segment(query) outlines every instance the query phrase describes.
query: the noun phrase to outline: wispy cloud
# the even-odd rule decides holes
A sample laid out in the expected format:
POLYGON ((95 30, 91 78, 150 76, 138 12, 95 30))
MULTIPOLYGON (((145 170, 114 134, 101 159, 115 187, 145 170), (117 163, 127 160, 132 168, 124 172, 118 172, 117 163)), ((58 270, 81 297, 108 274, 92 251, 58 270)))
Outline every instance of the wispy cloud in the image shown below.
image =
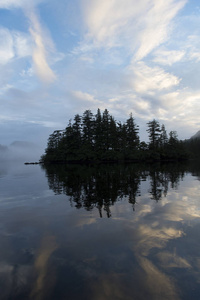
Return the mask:
POLYGON ((190 59, 192 60, 196 60, 194 61, 199 62, 200 60, 200 51, 198 52, 195 51, 190 53, 190 59))
POLYGON ((51 45, 51 41, 46 39, 46 41, 39 21, 36 11, 32 10, 27 12, 27 14, 30 20, 31 24, 30 29, 29 29, 35 44, 35 46, 33 50, 33 59, 36 71, 36 72, 41 80, 47 83, 49 83, 53 82, 56 78, 56 76, 48 64, 47 59, 47 55, 46 44, 51 45))
POLYGON ((173 75, 164 71, 162 68, 158 67, 151 67, 147 66, 144 62, 141 61, 128 68, 132 71, 133 76, 132 83, 132 85, 135 91, 139 93, 145 93, 147 92, 152 93, 152 91, 156 91, 157 92, 165 89, 169 89, 179 84, 180 80, 180 79, 173 75))
POLYGON ((30 1, 24 0, 0 0, 0 8, 6 9, 10 9, 18 7, 25 8, 23 7, 33 6, 38 4, 42 2, 44 2, 47 0, 28 0, 30 1))
POLYGON ((27 0, 17 0, 19 1, 11 0, 1 0, 0 3, 0 8, 7 9, 9 9, 15 7, 20 7, 24 5, 26 1, 27 0))
POLYGON ((14 51, 13 38, 9 30, 2 28, 0 28, 0 64, 5 64, 9 62, 14 56, 14 51))
MULTIPOLYGON (((92 3, 88 0, 82 0, 85 20, 86 29, 85 42, 92 43, 93 47, 102 47, 106 48, 119 47, 128 47, 130 53, 134 54, 133 59, 137 61, 142 59, 148 55, 154 49, 165 41, 168 37, 171 28, 170 24, 173 19, 180 10, 185 5, 186 1, 182 0, 177 1, 173 0, 166 1, 164 0, 157 1, 145 0, 141 1, 129 0, 122 1, 118 0, 109 1, 103 0, 93 0, 92 3)), ((87 49, 86 46, 81 45, 81 49, 87 49)))
POLYGON ((0 28, 0 64, 5 64, 9 63, 12 59, 16 58, 16 59, 28 56, 32 55, 31 54, 31 52, 30 39, 27 34, 17 31, 12 31, 5 28, 0 28))
POLYGON ((28 34, 23 33, 19 32, 13 32, 14 40, 14 46, 16 54, 17 57, 20 58, 27 56, 30 56, 32 52, 31 45, 30 36, 29 38, 28 34))
MULTIPOLYGON (((49 65, 48 60, 48 56, 49 52, 53 49, 53 42, 52 42, 49 34, 42 28, 35 6, 39 3, 45 1, 41 0, 31 0, 28 2, 24 0, 17 0, 19 1, 11 0, 1 0, 0 4, 0 8, 11 9, 18 7, 22 9, 28 18, 30 22, 30 26, 29 30, 33 40, 31 53, 35 69, 36 73, 41 80, 46 83, 52 83, 56 78, 56 76, 49 65)), ((4 43, 3 54, 2 56, 5 62, 14 57, 14 46, 17 53, 18 57, 22 57, 26 55, 30 50, 31 43, 29 40, 29 47, 25 38, 21 35, 19 33, 15 34, 14 39, 15 39, 13 42, 13 38, 8 31, 3 34, 5 35, 7 32, 6 42, 4 43)), ((4 33, 0 31, 0 36, 4 33)))
POLYGON ((86 28, 87 31, 86 36, 87 39, 92 41, 96 46, 105 47, 109 47, 120 46, 121 44, 119 37, 122 37, 125 33, 127 38, 130 34, 129 30, 130 22, 132 23, 133 18, 136 18, 141 10, 149 3, 149 0, 140 1, 136 3, 134 0, 119 1, 119 0, 110 1, 102 0, 103 1, 97 0, 92 1, 87 0, 83 0, 83 6, 86 28))
POLYGON ((167 39, 170 32, 171 26, 171 22, 180 10, 186 4, 185 0, 178 1, 170 0, 167 1, 163 0, 158 1, 154 1, 153 5, 150 9, 146 11, 146 13, 141 19, 142 27, 140 28, 145 27, 141 31, 139 37, 139 48, 135 56, 135 60, 141 60, 150 53, 154 49, 161 44, 167 39))
POLYGON ((76 90, 78 91, 71 91, 71 98, 73 101, 73 105, 75 105, 78 110, 81 114, 85 108, 87 109, 91 109, 91 110, 95 109, 96 110, 98 106, 101 110, 103 106, 104 108, 102 101, 98 100, 95 96, 89 93, 80 91, 76 90))
POLYGON ((181 61, 184 57, 186 53, 184 50, 171 50, 159 49, 154 53, 155 57, 153 60, 156 63, 158 63, 162 65, 168 65, 170 66, 177 62, 181 61))

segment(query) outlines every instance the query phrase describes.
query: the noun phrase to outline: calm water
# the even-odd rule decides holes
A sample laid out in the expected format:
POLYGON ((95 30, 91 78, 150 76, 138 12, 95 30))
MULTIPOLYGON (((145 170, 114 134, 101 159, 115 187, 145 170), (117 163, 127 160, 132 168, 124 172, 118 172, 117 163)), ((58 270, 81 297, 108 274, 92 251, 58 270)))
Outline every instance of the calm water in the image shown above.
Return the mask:
POLYGON ((143 299, 200 299, 200 164, 195 162, 191 165, 175 164, 147 166, 132 165, 126 166, 99 166, 95 168, 87 166, 54 166, 44 169, 37 165, 1 165, 0 170, 0 300, 30 299, 47 300, 61 299, 122 300, 143 299))

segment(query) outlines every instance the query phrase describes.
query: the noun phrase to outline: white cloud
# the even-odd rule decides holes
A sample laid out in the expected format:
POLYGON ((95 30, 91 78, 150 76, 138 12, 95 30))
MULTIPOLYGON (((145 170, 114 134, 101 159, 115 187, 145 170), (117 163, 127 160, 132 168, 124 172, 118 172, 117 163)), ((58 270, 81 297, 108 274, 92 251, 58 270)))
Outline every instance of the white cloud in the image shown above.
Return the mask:
POLYGON ((129 69, 132 73, 133 74, 132 85, 136 92, 141 93, 150 93, 150 95, 152 91, 156 91, 157 92, 165 89, 169 89, 173 87, 178 85, 180 81, 180 79, 173 75, 164 71, 162 68, 156 67, 151 68, 142 61, 132 65, 129 69))
POLYGON ((12 35, 9 30, 2 28, 0 28, 0 64, 5 64, 9 62, 14 56, 15 55, 14 50, 14 44, 12 35))
POLYGON ((186 53, 184 50, 169 50, 159 49, 154 53, 155 57, 153 60, 155 62, 164 65, 168 65, 170 66, 177 62, 182 60, 186 53))
POLYGON ((102 102, 94 97, 94 95, 85 92, 79 91, 72 91, 71 94, 72 98, 80 104, 80 106, 87 106, 87 109, 92 109, 98 105, 99 108, 101 108, 102 104, 102 102))
POLYGON ((133 19, 140 14, 140 13, 150 1, 148 0, 144 0, 136 3, 136 1, 132 0, 121 1, 119 0, 110 1, 102 0, 97 0, 91 1, 87 0, 83 0, 83 7, 87 32, 87 39, 91 39, 97 46, 101 46, 112 47, 121 44, 117 37, 118 35, 122 36, 124 34, 129 35, 129 26, 133 19))
POLYGON ((154 49, 165 41, 168 37, 169 32, 170 28, 170 24, 173 19, 180 10, 185 5, 186 1, 184 0, 180 1, 168 0, 169 1, 163 0, 158 1, 153 1, 153 6, 148 10, 144 16, 142 21, 144 29, 140 31, 139 42, 140 46, 134 58, 136 60, 141 60, 146 56, 154 49))
POLYGON ((32 53, 30 37, 27 34, 16 32, 13 33, 14 39, 14 46, 16 53, 17 57, 22 58, 20 57, 30 56, 32 53))
POLYGON ((6 92, 11 88, 14 88, 12 87, 14 86, 7 84, 3 87, 1 87, 0 91, 0 95, 2 95, 6 92))
POLYGON ((155 100, 149 99, 150 103, 151 103, 148 115, 153 117, 159 119, 162 124, 163 121, 169 131, 176 129, 178 133, 180 139, 189 138, 193 133, 197 132, 200 125, 199 119, 200 101, 200 91, 195 93, 191 91, 183 89, 168 93, 163 93, 159 95, 157 94, 155 100))
POLYGON ((90 101, 93 102, 95 100, 93 95, 89 94, 90 93, 85 93, 81 91, 72 91, 72 95, 78 99, 81 100, 86 100, 90 102, 90 101))
POLYGON ((89 51, 93 45, 93 47, 103 47, 107 48, 118 47, 126 47, 129 53, 135 53, 133 59, 136 60, 140 60, 147 56, 151 51, 168 39, 169 31, 169 26, 171 22, 176 15, 185 4, 186 0, 181 0, 177 1, 173 0, 161 0, 157 1, 147 0, 138 1, 136 0, 124 0, 126 1, 116 0, 111 1, 103 0, 93 0, 92 2, 88 0, 82 0, 84 13, 84 19, 86 27, 86 32, 85 41, 80 46, 80 51, 84 49, 88 50, 86 45, 90 44, 89 51))
POLYGON ((181 114, 181 116, 184 112, 185 116, 191 113, 195 115, 195 112, 198 111, 200 96, 200 91, 199 91, 195 93, 192 91, 187 91, 181 90, 183 91, 178 91, 170 93, 163 94, 160 98, 162 104, 165 108, 169 107, 173 109, 174 114, 178 115, 181 114))
POLYGON ((46 45, 50 46, 50 49, 53 48, 53 44, 51 40, 47 35, 46 39, 45 36, 40 24, 38 17, 34 9, 30 9, 32 10, 27 12, 27 16, 29 17, 31 23, 30 32, 34 41, 35 45, 34 49, 33 50, 33 61, 35 66, 36 72, 41 80, 44 82, 49 83, 53 82, 56 78, 55 74, 49 66, 47 60, 47 55, 48 51, 46 49, 46 45))
POLYGON ((40 0, 31 1, 19 0, 18 1, 12 0, 1 0, 0 4, 0 8, 12 9, 18 7, 22 8, 25 14, 28 18, 30 22, 30 26, 29 30, 31 34, 35 48, 31 43, 24 34, 15 33, 14 37, 8 34, 6 38, 6 45, 3 45, 3 49, 0 53, 2 58, 1 60, 7 63, 10 59, 14 57, 14 47, 18 57, 23 57, 32 54, 34 64, 36 73, 42 81, 48 83, 53 82, 56 78, 54 73, 48 64, 47 55, 53 48, 53 43, 47 31, 48 30, 44 31, 39 21, 39 17, 38 17, 34 7, 39 3, 44 1, 40 0), (30 46, 34 47, 30 50, 30 46))
POLYGON ((20 72, 20 76, 23 77, 32 77, 34 73, 32 68, 30 68, 26 70, 24 69, 20 72))
MULTIPOLYGON (((186 56, 185 58, 189 61, 194 60, 192 61, 199 62, 200 60, 200 50, 199 52, 200 46, 200 35, 195 33, 191 35, 184 35, 184 37, 178 41, 176 46, 177 46, 180 48, 184 49, 186 56)), ((195 23, 195 27, 194 31, 197 29, 195 28, 199 28, 200 24, 200 17, 198 23, 195 23)), ((182 30, 184 30, 183 28, 182 30)))
POLYGON ((137 95, 133 92, 132 94, 130 93, 126 93, 128 94, 124 95, 119 104, 119 110, 122 103, 126 101, 127 110, 127 114, 129 114, 131 110, 132 111, 133 111, 135 116, 146 116, 147 112, 149 115, 150 107, 150 102, 146 100, 143 99, 137 95), (129 101, 126 100, 129 99, 129 101))
POLYGON ((16 0, 18 1, 14 0, 0 0, 0 8, 9 9, 13 7, 20 7, 27 1, 25 0, 16 0))
POLYGON ((198 62, 200 61, 200 52, 192 52, 194 53, 190 53, 190 58, 193 59, 198 62))
POLYGON ((21 32, 15 31, 11 31, 5 28, 0 28, 0 64, 6 64, 12 60, 14 58, 21 58, 26 56, 30 56, 31 54, 30 40, 28 36, 25 34, 21 32))
POLYGON ((184 107, 185 105, 181 96, 181 93, 178 91, 174 91, 176 92, 166 93, 160 96, 160 100, 164 108, 168 108, 170 107, 176 114, 176 110, 179 110, 179 112, 182 112, 181 107, 181 103, 184 107))
POLYGON ((25 0, 0 0, 0 8, 7 9, 11 9, 19 7, 21 8, 31 6, 35 6, 40 3, 45 1, 47 0, 27 0, 29 1, 25 0))

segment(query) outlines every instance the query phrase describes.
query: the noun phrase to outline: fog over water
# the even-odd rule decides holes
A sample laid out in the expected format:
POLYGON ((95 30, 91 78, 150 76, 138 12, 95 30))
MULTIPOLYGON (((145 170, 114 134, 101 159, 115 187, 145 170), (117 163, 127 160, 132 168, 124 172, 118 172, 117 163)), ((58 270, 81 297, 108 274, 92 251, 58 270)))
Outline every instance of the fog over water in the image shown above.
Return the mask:
POLYGON ((12 163, 19 162, 27 162, 25 161, 32 162, 39 161, 40 157, 43 153, 44 151, 43 147, 41 147, 36 144, 31 142, 21 141, 16 141, 7 146, 3 145, 0 145, 0 162, 6 161, 7 162, 14 162, 12 163))

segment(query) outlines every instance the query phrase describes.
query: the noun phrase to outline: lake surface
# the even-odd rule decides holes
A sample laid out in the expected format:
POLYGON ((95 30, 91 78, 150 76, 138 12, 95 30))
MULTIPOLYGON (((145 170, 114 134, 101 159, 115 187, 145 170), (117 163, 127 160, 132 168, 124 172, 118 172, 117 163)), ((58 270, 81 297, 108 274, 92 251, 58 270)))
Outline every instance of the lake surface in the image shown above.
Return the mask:
POLYGON ((194 161, 192 164, 142 165, 100 165, 96 167, 88 166, 50 166, 46 169, 39 165, 1 164, 0 170, 0 300, 31 299, 44 300, 75 299, 109 300, 156 299, 200 299, 200 164, 194 161))

